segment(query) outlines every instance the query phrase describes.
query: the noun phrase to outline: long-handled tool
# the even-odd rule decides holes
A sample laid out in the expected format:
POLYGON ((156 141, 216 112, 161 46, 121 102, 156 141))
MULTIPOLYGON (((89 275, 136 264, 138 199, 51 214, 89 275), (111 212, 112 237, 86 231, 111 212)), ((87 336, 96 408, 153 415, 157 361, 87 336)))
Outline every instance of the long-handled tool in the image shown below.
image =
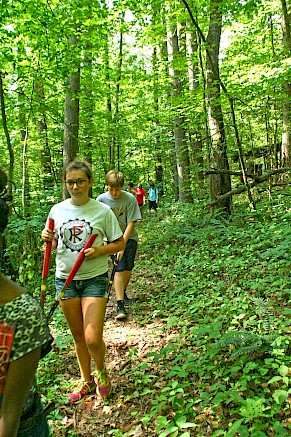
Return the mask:
POLYGON ((109 281, 107 294, 108 296, 108 301, 110 296, 110 295, 114 281, 114 278, 117 266, 118 266, 118 261, 116 256, 115 256, 113 261, 113 265, 109 281))
MULTIPOLYGON (((42 307, 44 306, 45 294, 47 287, 47 280, 50 260, 52 248, 52 241, 47 241, 45 245, 44 257, 42 273, 41 295, 41 303, 42 307)), ((48 227, 52 232, 54 229, 54 221, 51 217, 48 220, 48 227)))
POLYGON ((48 314, 47 319, 50 320, 61 299, 64 295, 66 291, 68 286, 69 286, 80 267, 85 257, 85 255, 84 251, 92 246, 98 234, 94 234, 89 237, 89 238, 83 249, 81 251, 67 278, 64 285, 61 290, 58 296, 56 301, 55 301, 48 314))

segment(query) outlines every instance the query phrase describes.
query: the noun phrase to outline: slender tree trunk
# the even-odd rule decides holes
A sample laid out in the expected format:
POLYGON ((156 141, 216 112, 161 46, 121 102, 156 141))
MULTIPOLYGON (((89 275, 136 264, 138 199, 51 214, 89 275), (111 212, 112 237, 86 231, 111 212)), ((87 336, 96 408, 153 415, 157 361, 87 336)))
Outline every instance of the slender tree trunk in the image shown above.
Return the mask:
POLYGON ((179 50, 177 29, 176 25, 169 26, 167 30, 168 36, 167 40, 168 42, 168 55, 170 63, 169 72, 172 79, 172 97, 174 117, 173 121, 174 129, 175 146, 177 165, 179 196, 179 200, 191 203, 193 200, 190 185, 189 156, 188 147, 185 134, 185 121, 182 108, 183 96, 183 88, 180 71, 178 71, 175 65, 179 56, 179 50))
MULTIPOLYGON (((95 130, 93 118, 94 112, 94 106, 93 91, 92 87, 93 79, 92 71, 93 63, 92 44, 88 39, 85 46, 84 67, 85 74, 83 79, 84 83, 83 97, 84 129, 84 137, 86 138, 83 156, 92 165, 92 157, 93 139, 95 135, 95 130)), ((93 191, 92 186, 89 190, 89 196, 93 198, 93 191)))
POLYGON ((105 50, 106 82, 106 91, 107 109, 108 115, 107 119, 108 131, 109 153, 109 163, 110 163, 109 167, 105 166, 105 161, 104 166, 105 175, 110 169, 110 167, 113 168, 115 167, 115 151, 114 140, 115 136, 114 131, 115 127, 113 124, 113 111, 112 107, 111 88, 110 83, 111 79, 110 74, 109 51, 109 43, 108 39, 110 34, 107 32, 107 39, 105 45, 105 50))
MULTIPOLYGON (((22 168, 22 213, 25 217, 29 208, 30 202, 30 184, 28 168, 27 150, 28 144, 28 119, 27 110, 24 99, 24 95, 21 91, 18 95, 19 119, 19 137, 20 143, 22 150, 22 163, 21 161, 22 168)), ((17 77, 19 81, 22 77, 17 77)))
POLYGON ((174 139, 173 141, 173 145, 169 152, 170 157, 170 161, 172 173, 172 179, 175 202, 179 200, 179 184, 177 166, 176 157, 174 139))
MULTIPOLYGON (((74 73, 67 78, 67 93, 65 98, 64 121, 64 141, 63 158, 64 164, 74 159, 77 155, 79 148, 78 144, 79 124, 79 103, 80 81, 80 64, 75 65, 74 73)), ((71 52, 76 53, 78 41, 76 37, 73 37, 68 40, 68 50, 71 52)), ((76 55, 74 58, 74 62, 76 62, 76 55)))
MULTIPOLYGON (((209 29, 206 41, 210 57, 208 55, 206 60, 207 78, 207 89, 208 117, 211 139, 210 160, 209 165, 211 169, 224 169, 229 170, 229 166, 226 151, 226 144, 224 124, 220 96, 220 85, 217 79, 219 75, 219 51, 221 34, 222 18, 222 0, 211 0, 211 9, 209 29)), ((212 201, 231 190, 231 183, 229 174, 217 174, 215 175, 210 175, 210 195, 212 201)), ((227 214, 231 214, 231 197, 222 199, 218 206, 222 208, 227 214)))
MULTIPOLYGON (((3 74, 1 70, 0 73, 0 97, 1 107, 2 123, 5 135, 7 145, 10 159, 9 164, 9 171, 8 169, 9 180, 11 181, 13 180, 14 160, 14 152, 12 146, 8 128, 7 121, 5 103, 5 101, 3 83, 3 74)), ((8 194, 12 196, 12 184, 8 184, 8 194)))
MULTIPOLYGON (((117 167, 119 171, 120 169, 120 140, 118 134, 119 112, 120 89, 121 78, 122 74, 123 56, 123 33, 122 31, 120 32, 119 47, 118 68, 117 73, 117 77, 115 95, 115 109, 113 118, 114 130, 114 138, 112 144, 113 149, 117 148, 117 167)), ((122 23, 124 20, 124 13, 122 16, 122 23)))
MULTIPOLYGON (((188 69, 189 89, 191 93, 192 97, 194 101, 198 101, 198 94, 200 87, 198 78, 199 74, 198 55, 198 38, 197 31, 189 29, 189 23, 188 24, 188 30, 186 33, 186 41, 187 53, 188 69)), ((190 146, 193 152, 194 164, 195 168, 200 168, 200 170, 196 171, 198 181, 203 181, 203 148, 202 133, 201 129, 193 128, 189 130, 190 146)), ((197 124, 197 119, 191 123, 197 124)), ((201 122, 202 125, 202 119, 201 122)))
MULTIPOLYGON (((290 165, 291 154, 290 153, 291 126, 291 84, 287 82, 283 86, 284 95, 285 95, 282 107, 282 165, 286 167, 290 165)), ((286 0, 281 0, 282 10, 282 17, 283 39, 283 46, 286 58, 290 58, 291 52, 291 33, 290 29, 291 27, 290 16, 288 12, 288 6, 286 0)))
POLYGON ((39 149, 40 161, 42 165, 43 181, 43 186, 44 190, 52 189, 55 183, 57 183, 54 172, 51 158, 51 154, 49 146, 47 125, 46 118, 45 104, 45 99, 44 88, 42 84, 38 82, 35 87, 35 95, 39 105, 39 109, 40 117, 38 123, 38 134, 40 147, 39 149))
POLYGON ((29 206, 30 195, 29 194, 29 181, 27 163, 27 151, 28 133, 28 129, 26 126, 25 133, 22 144, 22 213, 24 217, 27 215, 27 209, 29 206))
POLYGON ((153 72, 154 78, 153 92, 154 106, 154 117, 153 124, 155 135, 154 145, 155 147, 155 178, 158 189, 161 196, 164 194, 163 179, 163 166, 162 151, 160 141, 160 135, 159 107, 158 82, 158 77, 159 77, 158 73, 157 52, 157 47, 154 47, 152 59, 153 72))

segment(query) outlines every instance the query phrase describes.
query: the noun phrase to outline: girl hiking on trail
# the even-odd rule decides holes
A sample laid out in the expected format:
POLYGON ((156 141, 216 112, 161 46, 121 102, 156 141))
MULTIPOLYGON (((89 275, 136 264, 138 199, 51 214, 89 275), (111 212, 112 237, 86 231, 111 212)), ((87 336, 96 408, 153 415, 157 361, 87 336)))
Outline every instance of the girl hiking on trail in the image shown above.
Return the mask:
MULTIPOLYGON (((0 332, 1 344, 0 367, 0 436, 19 437, 49 437, 49 430, 35 380, 35 375, 39 360, 49 352, 52 340, 43 311, 39 303, 29 292, 0 273, 0 332)), ((0 248, 2 243, 2 234, 7 226, 9 209, 6 202, 9 198, 6 193, 7 177, 2 167, 0 167, 0 248)))
POLYGON ((53 219, 55 224, 54 231, 49 230, 47 225, 42 232, 42 240, 47 241, 53 241, 53 245, 56 249, 56 297, 60 292, 80 252, 92 234, 98 234, 92 246, 84 251, 85 258, 74 278, 59 302, 73 336, 82 382, 80 391, 69 394, 69 402, 73 404, 79 403, 86 395, 95 391, 103 399, 109 396, 111 391, 111 382, 104 365, 105 351, 105 344, 103 338, 103 328, 107 301, 108 279, 108 255, 116 253, 124 249, 125 243, 117 220, 110 207, 90 198, 89 191, 93 183, 91 166, 85 161, 75 160, 67 164, 64 170, 64 182, 71 197, 53 206, 48 217, 53 219), (96 370, 92 372, 91 363, 92 359, 95 364, 96 370), (108 244, 104 246, 104 239, 108 239, 108 244))

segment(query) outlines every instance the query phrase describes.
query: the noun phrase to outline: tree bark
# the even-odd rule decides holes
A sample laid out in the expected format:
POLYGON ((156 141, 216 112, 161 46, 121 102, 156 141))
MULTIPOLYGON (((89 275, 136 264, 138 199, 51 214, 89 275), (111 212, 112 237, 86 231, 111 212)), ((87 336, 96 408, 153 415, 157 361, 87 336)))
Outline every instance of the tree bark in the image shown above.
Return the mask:
MULTIPOLYGON (((191 23, 188 23, 188 28, 186 32, 186 40, 188 71, 189 89, 192 95, 192 99, 198 101, 198 93, 200 89, 200 84, 198 78, 199 73, 198 52, 199 48, 197 31, 189 28, 191 23)), ((190 145, 193 155, 195 168, 197 168, 196 173, 198 181, 203 181, 203 176, 202 169, 204 164, 203 159, 203 151, 202 130, 198 128, 198 129, 190 128, 189 131, 190 145)), ((199 117, 198 113, 195 118, 199 117)), ((195 120, 197 126, 197 120, 195 120)), ((201 124, 204 122, 201 120, 201 124)))
MULTIPOLYGON (((67 93, 65 98, 64 121, 64 141, 63 158, 64 164, 74 159, 77 155, 79 148, 78 144, 79 124, 79 103, 80 81, 80 66, 79 64, 75 66, 74 73, 69 76, 67 80, 67 93)), ((77 48, 78 41, 76 37, 73 37, 68 40, 68 51, 75 53, 77 48)), ((76 63, 76 56, 74 61, 76 63)))
MULTIPOLYGON (((229 170, 229 165, 226 152, 226 143, 223 117, 221 105, 220 86, 217 76, 219 77, 219 51, 221 34, 222 20, 222 0, 211 0, 211 8, 209 29, 206 41, 210 57, 208 55, 206 62, 207 76, 206 74, 207 88, 208 118, 211 138, 210 155, 210 160, 209 164, 211 168, 224 169, 229 170)), ((212 203, 217 198, 221 199, 219 203, 213 205, 221 207, 227 214, 231 214, 232 207, 231 196, 224 198, 221 196, 231 190, 231 183, 229 174, 210 175, 210 194, 212 203)))
MULTIPOLYGON (((114 136, 112 144, 113 149, 117 148, 117 169, 120 170, 120 143, 117 134, 118 130, 117 128, 119 120, 119 108, 120 90, 120 86, 122 73, 123 57, 123 34, 122 29, 120 33, 119 48, 118 64, 117 77, 115 95, 115 109, 113 118, 114 130, 114 136)), ((124 20, 124 13, 122 16, 122 23, 124 20)))
POLYGON ((40 116, 38 122, 38 134, 40 146, 39 150, 40 158, 41 163, 43 171, 43 184, 44 190, 52 189, 54 185, 57 181, 54 174, 49 145, 45 106, 44 105, 45 99, 44 88, 42 84, 38 82, 35 86, 35 90, 36 98, 38 102, 39 106, 39 110, 40 116))
MULTIPOLYGON (((1 70, 0 72, 0 97, 1 107, 2 123, 5 135, 10 159, 9 164, 9 171, 8 169, 9 180, 11 181, 13 180, 14 160, 14 152, 12 146, 8 128, 7 121, 5 103, 4 91, 3 86, 3 74, 1 70)), ((8 184, 8 193, 11 197, 12 193, 12 184, 8 184)))
MULTIPOLYGON (((286 81, 283 87, 284 95, 284 99, 282 107, 282 166, 289 166, 291 157, 290 154, 290 148, 291 126, 291 84, 286 81)), ((286 0, 281 0, 282 10, 282 18, 283 40, 283 47, 285 54, 286 58, 290 58, 291 52, 291 34, 290 29, 291 25, 290 20, 290 16, 288 12, 288 8, 286 0)))
POLYGON ((174 116, 173 121, 174 129, 175 146, 178 178, 179 196, 179 200, 191 203, 193 199, 190 186, 190 173, 189 166, 190 168, 188 147, 185 134, 185 121, 183 113, 182 100, 183 88, 180 71, 175 66, 176 63, 179 56, 179 45, 176 25, 168 25, 167 33, 168 35, 167 42, 168 40, 168 56, 170 63, 169 73, 172 79, 172 97, 174 116))

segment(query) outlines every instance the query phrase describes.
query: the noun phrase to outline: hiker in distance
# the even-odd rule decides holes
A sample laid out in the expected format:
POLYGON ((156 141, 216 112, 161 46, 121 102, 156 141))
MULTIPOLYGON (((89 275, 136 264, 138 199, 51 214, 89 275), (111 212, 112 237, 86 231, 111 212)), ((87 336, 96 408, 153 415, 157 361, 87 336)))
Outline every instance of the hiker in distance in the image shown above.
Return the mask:
POLYGON ((132 194, 136 197, 136 193, 133 187, 134 187, 134 183, 131 181, 130 181, 127 186, 127 192, 131 193, 132 194))
POLYGON ((103 338, 104 321, 107 301, 108 279, 108 255, 123 251, 125 243, 117 220, 109 207, 89 198, 89 190, 92 186, 93 180, 91 167, 86 161, 75 160, 68 163, 64 170, 64 182, 70 195, 68 199, 53 206, 48 217, 54 219, 55 225, 54 231, 49 230, 47 225, 42 232, 42 240, 47 241, 52 241, 56 249, 56 294, 57 298, 80 252, 92 234, 97 234, 97 238, 91 247, 85 250, 85 259, 65 293, 60 302, 61 307, 73 336, 75 348, 81 375, 81 384, 80 391, 69 394, 69 402, 75 404, 81 401, 86 395, 95 391, 103 399, 109 397, 111 390, 111 382, 105 367, 105 344, 103 338), (96 369, 93 373, 91 363, 93 359, 96 369), (104 246, 104 239, 108 239, 108 244, 104 246))
POLYGON ((126 313, 125 306, 130 305, 130 300, 127 295, 126 290, 130 281, 134 264, 135 257, 137 249, 138 237, 137 231, 135 225, 137 221, 141 219, 140 210, 136 198, 131 194, 126 191, 122 190, 124 183, 124 174, 116 170, 110 170, 106 175, 105 179, 108 191, 97 197, 97 200, 111 207, 120 225, 126 245, 125 250, 122 250, 117 253, 118 263, 114 280, 114 286, 116 295, 117 305, 116 319, 121 320, 126 318, 126 313))
POLYGON ((143 207, 145 204, 145 200, 146 192, 143 188, 141 183, 139 183, 137 187, 138 188, 135 188, 136 197, 140 210, 141 216, 142 218, 142 211, 143 207))
MULTIPOLYGON (((26 436, 35 437, 49 437, 49 428, 44 413, 36 383, 35 376, 39 360, 45 356, 50 350, 52 339, 47 324, 45 316, 39 303, 29 292, 0 273, 0 323, 1 345, 0 370, 0 437, 22 437, 26 436)), ((7 177, 5 171, 0 166, 0 248, 2 241, 2 234, 7 226, 9 210, 7 203, 8 197, 6 193, 7 177)))
POLYGON ((155 213, 157 213, 158 195, 158 189, 156 188, 154 183, 152 182, 148 191, 148 211, 149 215, 151 214, 151 210, 154 209, 155 213))

